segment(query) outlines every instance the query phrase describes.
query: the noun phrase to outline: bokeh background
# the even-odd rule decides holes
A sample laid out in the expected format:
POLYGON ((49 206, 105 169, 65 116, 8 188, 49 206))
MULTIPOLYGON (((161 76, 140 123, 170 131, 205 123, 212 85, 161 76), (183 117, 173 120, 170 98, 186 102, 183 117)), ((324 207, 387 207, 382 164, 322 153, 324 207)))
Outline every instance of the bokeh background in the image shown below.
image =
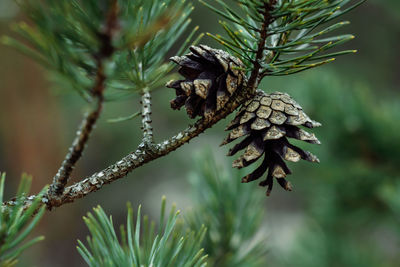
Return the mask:
MULTIPOLYGON (((296 189, 289 193, 276 187, 271 196, 264 200, 266 216, 264 226, 268 236, 265 244, 270 249, 265 266, 400 266, 400 48, 400 0, 370 0, 346 16, 352 23, 343 31, 355 34, 357 38, 345 46, 359 50, 357 54, 340 58, 330 65, 288 77, 266 78, 260 87, 269 92, 277 90, 290 93, 314 120, 322 122, 323 126, 315 131, 323 145, 305 147, 320 157, 321 163, 315 166, 307 163, 293 164, 293 174, 289 179, 296 189)), ((77 94, 62 90, 49 81, 46 71, 28 58, 5 46, 0 46, 0 170, 7 172, 6 195, 11 197, 23 171, 34 176, 33 191, 37 192, 44 185, 50 182, 65 154, 85 109, 85 103, 77 94)), ((75 249, 77 239, 84 239, 88 232, 81 218, 98 203, 119 222, 125 215, 125 203, 130 200, 134 206, 142 203, 146 213, 157 217, 161 195, 166 195, 170 202, 176 202, 178 207, 184 210, 190 207, 189 185, 187 177, 192 168, 192 154, 209 147, 219 161, 232 161, 224 158, 227 148, 217 147, 225 134, 224 121, 180 149, 165 157, 141 167, 126 177, 83 199, 46 213, 34 235, 45 234, 46 240, 25 253, 18 266, 86 266, 75 249)), ((86 151, 73 174, 75 181, 107 166, 133 150, 140 140, 139 121, 129 121, 110 125, 106 119, 132 114, 139 109, 137 98, 133 97, 122 102, 109 102, 86 151)), ((184 128, 189 122, 184 113, 171 111, 168 104, 174 92, 162 87, 154 95, 154 124, 156 140, 161 140, 184 128)), ((11 0, 0 0, 0 35, 9 34, 12 23, 23 18, 11 0)), ((218 18, 204 7, 197 4, 193 16, 193 25, 199 25, 202 31, 219 32, 218 18)), ((217 46, 212 40, 205 38, 204 43, 217 46)), ((264 194, 264 189, 256 188, 257 193, 264 194)), ((254 183, 242 186, 258 186, 254 183)))

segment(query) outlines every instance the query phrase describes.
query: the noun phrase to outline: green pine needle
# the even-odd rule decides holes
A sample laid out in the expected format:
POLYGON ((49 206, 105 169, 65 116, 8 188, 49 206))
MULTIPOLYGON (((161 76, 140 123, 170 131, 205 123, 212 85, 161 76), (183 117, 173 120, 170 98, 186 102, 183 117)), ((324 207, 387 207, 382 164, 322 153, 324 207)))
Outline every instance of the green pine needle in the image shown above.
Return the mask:
POLYGON ((136 222, 134 224, 132 205, 128 203, 127 208, 128 212, 126 230, 124 225, 120 227, 120 238, 117 237, 112 221, 111 217, 107 217, 103 209, 99 207, 93 209, 93 213, 89 213, 84 219, 91 235, 87 239, 87 245, 78 240, 78 244, 77 248, 82 257, 89 266, 155 266, 178 267, 205 266, 205 261, 204 252, 201 248, 201 242, 205 234, 205 227, 200 228, 198 232, 192 232, 185 234, 185 231, 181 224, 178 224, 179 212, 173 207, 167 217, 165 217, 166 200, 163 196, 161 207, 161 219, 158 232, 154 231, 154 222, 150 222, 146 216, 142 218, 140 205, 137 212, 136 222))
POLYGON ((330 57, 332 53, 336 56, 348 54, 347 50, 323 54, 328 50, 352 39, 351 35, 337 35, 324 37, 329 33, 350 23, 346 21, 328 25, 330 21, 352 10, 365 1, 339 0, 328 1, 324 0, 299 0, 287 1, 279 0, 272 6, 271 1, 263 0, 232 0, 240 7, 237 11, 229 5, 227 0, 217 0, 214 5, 204 0, 199 1, 227 21, 220 22, 228 36, 208 34, 214 39, 242 60, 250 71, 255 66, 257 51, 261 49, 264 55, 262 61, 256 62, 263 66, 261 72, 261 78, 266 76, 285 75, 296 73, 322 64, 315 65, 311 63, 305 67, 298 67, 299 63, 304 63, 330 57), (260 30, 266 22, 265 18, 268 18, 266 33, 267 37, 265 47, 258 47, 262 38, 260 30), (277 71, 276 65, 281 65, 277 71))
MULTIPOLYGON (((67 90, 73 89, 85 98, 92 97, 92 89, 95 84, 99 57, 104 57, 104 29, 109 18, 110 0, 87 1, 67 0, 54 1, 50 0, 36 1, 22 0, 17 2, 30 21, 29 23, 21 22, 15 24, 12 28, 17 35, 17 39, 6 36, 1 38, 1 43, 13 47, 22 53, 34 59, 48 70, 54 72, 57 84, 67 90)), ((181 36, 185 34, 191 21, 189 17, 193 9, 192 1, 184 0, 139 0, 135 1, 123 0, 118 2, 116 25, 113 30, 111 44, 113 53, 104 63, 104 73, 107 78, 105 94, 107 100, 126 99, 130 94, 139 92, 145 88, 152 90, 163 85, 173 68, 166 57, 181 36), (122 87, 126 92, 122 97, 119 91, 122 87)), ((188 46, 199 41, 201 34, 197 38, 198 27, 194 27, 184 42, 178 49, 179 54, 184 53, 188 46)))
MULTIPOLYGON (((28 194, 33 177, 23 174, 17 192, 13 205, 6 207, 1 207, 0 214, 0 266, 13 266, 18 262, 18 258, 22 252, 38 242, 42 241, 44 237, 40 236, 25 242, 27 237, 37 225, 45 211, 45 206, 39 207, 41 204, 43 194, 47 191, 47 187, 42 190, 33 201, 31 206, 26 210, 24 206, 24 201, 28 194)), ((0 175, 0 202, 3 203, 5 176, 5 172, 0 175)))
POLYGON ((141 115, 141 112, 137 112, 135 113, 125 117, 120 117, 112 119, 108 119, 107 122, 110 123, 117 123, 126 121, 135 119, 136 118, 141 115))

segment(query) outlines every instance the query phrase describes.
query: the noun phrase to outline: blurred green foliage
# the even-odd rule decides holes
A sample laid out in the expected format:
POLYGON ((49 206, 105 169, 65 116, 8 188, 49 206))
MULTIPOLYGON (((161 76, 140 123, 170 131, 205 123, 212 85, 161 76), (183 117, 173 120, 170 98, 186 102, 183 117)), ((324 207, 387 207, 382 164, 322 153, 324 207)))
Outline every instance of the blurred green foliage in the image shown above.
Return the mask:
POLYGON ((215 159, 209 151, 195 157, 195 167, 191 173, 190 178, 194 205, 191 212, 187 217, 192 228, 200 230, 203 224, 207 227, 207 231, 203 245, 209 257, 209 266, 232 267, 258 267, 265 266, 268 242, 261 230, 263 215, 263 204, 262 200, 265 196, 260 192, 256 192, 257 187, 246 184, 241 184, 240 178, 243 173, 235 171, 231 171, 229 166, 225 164, 218 166, 215 159))
POLYGON ((377 6, 384 8, 390 15, 392 17, 399 21, 400 18, 400 11, 399 13, 400 7, 400 1, 396 0, 373 0, 370 2, 375 2, 377 6))
POLYGON ((321 159, 319 167, 302 166, 295 171, 296 175, 292 179, 305 207, 304 212, 304 225, 297 229, 295 242, 291 244, 281 266, 397 266, 400 262, 400 230, 399 225, 400 189, 399 185, 400 171, 400 139, 398 138, 400 130, 400 105, 398 92, 387 95, 372 91, 367 83, 342 81, 339 76, 326 71, 304 77, 301 83, 294 82, 286 84, 292 95, 312 111, 313 117, 322 122, 323 126, 316 131, 322 142, 317 152, 321 159))
POLYGON ((0 244, 0 267, 11 267, 17 265, 19 256, 22 252, 45 238, 42 236, 37 237, 25 242, 24 242, 42 217, 45 210, 44 206, 40 207, 43 195, 48 188, 44 188, 33 201, 31 206, 27 210, 24 206, 24 203, 28 193, 29 193, 32 177, 25 174, 23 174, 12 206, 4 207, 2 204, 4 200, 4 195, 5 173, 0 173, 0 244))

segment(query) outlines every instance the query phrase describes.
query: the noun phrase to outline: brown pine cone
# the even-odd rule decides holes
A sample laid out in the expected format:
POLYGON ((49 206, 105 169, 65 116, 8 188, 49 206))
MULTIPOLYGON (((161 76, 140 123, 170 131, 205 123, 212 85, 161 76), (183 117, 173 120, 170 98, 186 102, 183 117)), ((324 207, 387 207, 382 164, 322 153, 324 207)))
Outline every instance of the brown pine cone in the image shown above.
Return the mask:
POLYGON ((204 45, 190 47, 191 52, 183 56, 176 56, 171 58, 172 61, 180 65, 179 73, 184 76, 184 80, 171 81, 165 86, 176 89, 176 98, 171 101, 171 107, 174 109, 179 109, 184 106, 190 118, 194 118, 199 115, 208 118, 212 117, 215 112, 223 108, 235 91, 242 88, 245 82, 245 75, 242 70, 244 67, 243 63, 238 59, 221 50, 214 49, 204 45))
POLYGON ((304 113, 302 109, 288 94, 277 92, 270 94, 258 90, 256 96, 244 104, 234 119, 228 126, 226 130, 232 130, 228 136, 221 145, 229 143, 238 138, 246 136, 241 142, 237 144, 229 151, 228 156, 232 156, 241 150, 246 149, 243 155, 233 162, 233 167, 240 169, 247 166, 256 161, 264 154, 264 158, 260 166, 248 175, 242 178, 242 182, 246 183, 258 179, 268 170, 266 179, 260 183, 260 186, 268 186, 267 195, 271 192, 273 184, 273 178, 276 178, 279 184, 286 190, 291 191, 291 184, 285 178, 291 172, 284 161, 297 162, 302 159, 312 162, 319 162, 318 158, 309 152, 290 144, 287 138, 293 138, 315 144, 321 144, 315 135, 297 127, 301 125, 310 128, 321 126, 321 124, 312 120, 304 113))

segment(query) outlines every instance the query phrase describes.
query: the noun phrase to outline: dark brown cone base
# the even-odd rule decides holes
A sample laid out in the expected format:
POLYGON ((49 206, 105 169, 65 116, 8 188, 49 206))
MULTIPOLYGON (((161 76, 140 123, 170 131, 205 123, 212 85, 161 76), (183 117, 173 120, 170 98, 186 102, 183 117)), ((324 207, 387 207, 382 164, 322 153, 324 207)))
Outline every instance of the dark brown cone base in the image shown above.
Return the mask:
POLYGON ((194 118, 199 115, 208 118, 213 117, 215 113, 223 108, 230 99, 235 91, 242 89, 246 78, 244 72, 238 69, 244 68, 243 63, 238 59, 221 50, 214 49, 204 45, 190 47, 191 53, 181 56, 172 57, 171 60, 180 66, 179 73, 186 79, 168 82, 166 86, 170 88, 174 88, 176 92, 176 98, 171 101, 171 108, 176 110, 184 107, 189 117, 194 118))

